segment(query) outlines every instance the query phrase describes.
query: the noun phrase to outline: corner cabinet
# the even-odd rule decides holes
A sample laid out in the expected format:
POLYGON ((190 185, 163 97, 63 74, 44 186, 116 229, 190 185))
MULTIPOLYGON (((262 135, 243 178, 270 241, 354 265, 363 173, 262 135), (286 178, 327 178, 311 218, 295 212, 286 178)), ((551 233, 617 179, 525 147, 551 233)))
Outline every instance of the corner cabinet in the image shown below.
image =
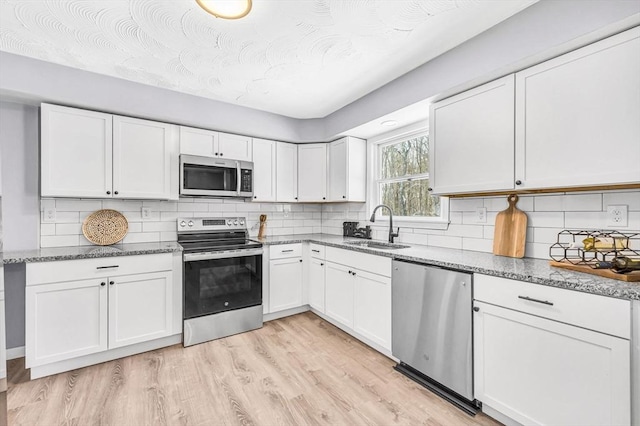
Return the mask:
POLYGON ((346 137, 333 142, 328 145, 327 201, 334 202, 366 202, 366 141, 352 137, 346 137))
POLYGON ((430 186, 434 194, 446 194, 508 190, 514 187, 514 76, 510 75, 434 104, 430 108, 430 186))
POLYGON ((631 307, 628 301, 488 276, 474 274, 474 396, 487 407, 522 424, 537 425, 585 424, 602 425, 627 425, 631 424, 630 365, 630 317, 631 307))
POLYGON ((178 146, 176 126, 163 123, 46 104, 41 105, 41 196, 53 197, 118 198, 153 199, 178 199, 178 146))
POLYGON ((448 195, 508 191, 590 189, 604 186, 640 184, 640 88, 640 26, 629 30, 484 85, 433 104, 430 113, 430 183, 434 194, 448 195), (602 155, 605 146, 609 147, 606 155, 602 155))
POLYGON ((130 354, 178 343, 181 331, 181 283, 175 279, 181 275, 180 258, 169 253, 36 263, 28 263, 26 267, 26 341, 25 346, 26 366, 31 369, 31 376, 35 378, 92 364, 116 357, 126 352, 116 352, 123 348, 135 348, 136 343, 144 345, 151 343, 156 346, 133 350, 130 354), (178 335, 176 340, 164 343, 161 339, 178 335), (109 358, 109 351, 115 354, 109 358))
POLYGON ((298 149, 298 201, 305 202, 321 202, 327 200, 327 144, 323 143, 315 144, 299 144, 298 149))

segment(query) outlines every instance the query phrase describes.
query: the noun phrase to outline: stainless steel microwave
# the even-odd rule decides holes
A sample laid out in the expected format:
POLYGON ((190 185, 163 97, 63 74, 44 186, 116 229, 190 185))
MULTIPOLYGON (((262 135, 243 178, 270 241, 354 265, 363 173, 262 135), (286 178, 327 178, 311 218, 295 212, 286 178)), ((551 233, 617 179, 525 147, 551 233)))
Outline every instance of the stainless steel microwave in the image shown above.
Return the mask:
POLYGON ((180 196, 236 197, 253 197, 253 162, 188 155, 180 155, 180 196))

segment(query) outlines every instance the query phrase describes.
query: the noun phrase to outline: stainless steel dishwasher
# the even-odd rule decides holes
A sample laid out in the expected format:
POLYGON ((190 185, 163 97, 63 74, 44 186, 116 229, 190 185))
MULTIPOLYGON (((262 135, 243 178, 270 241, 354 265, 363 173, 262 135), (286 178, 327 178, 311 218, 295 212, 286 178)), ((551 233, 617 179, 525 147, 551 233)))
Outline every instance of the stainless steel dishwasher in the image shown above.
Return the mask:
POLYGON ((473 397, 472 313, 472 274, 420 264, 394 260, 392 275, 392 354, 401 361, 395 369, 432 390, 474 416, 480 404, 473 397))

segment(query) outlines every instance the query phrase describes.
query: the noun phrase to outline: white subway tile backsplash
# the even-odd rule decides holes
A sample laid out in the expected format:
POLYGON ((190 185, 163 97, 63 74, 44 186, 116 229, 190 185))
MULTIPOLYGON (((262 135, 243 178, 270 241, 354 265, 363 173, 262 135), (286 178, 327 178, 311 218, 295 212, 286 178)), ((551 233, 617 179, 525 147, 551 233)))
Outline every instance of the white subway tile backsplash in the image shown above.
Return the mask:
MULTIPOLYGON (((260 214, 268 214, 267 235, 280 235, 322 232, 342 236, 342 223, 347 220, 359 222, 360 226, 371 225, 374 239, 386 240, 388 236, 388 222, 368 223, 370 212, 364 203, 305 204, 257 203, 234 199, 207 199, 189 198, 173 201, 103 200, 84 199, 50 199, 42 198, 41 211, 48 206, 56 208, 56 221, 52 223, 41 222, 41 247, 77 245, 91 245, 81 234, 81 223, 91 212, 100 208, 112 208, 122 212, 129 219, 129 232, 124 242, 173 241, 177 240, 176 221, 177 217, 237 217, 246 217, 250 233, 254 238, 258 232, 260 214), (151 218, 142 220, 141 206, 151 208, 151 218)), ((625 231, 640 231, 640 190, 521 196, 517 207, 528 215, 526 256, 548 259, 548 249, 562 229, 606 229, 606 205, 629 205, 629 226, 618 230, 625 231)), ((450 223, 447 230, 431 229, 421 224, 402 223, 398 242, 491 252, 496 214, 507 207, 506 196, 495 197, 451 199, 450 223), (475 207, 487 207, 487 223, 476 223, 475 207)))
POLYGON ((629 211, 640 211, 640 191, 636 191, 632 192, 628 191, 622 192, 612 192, 603 194, 603 209, 605 212, 608 205, 627 205, 629 211))

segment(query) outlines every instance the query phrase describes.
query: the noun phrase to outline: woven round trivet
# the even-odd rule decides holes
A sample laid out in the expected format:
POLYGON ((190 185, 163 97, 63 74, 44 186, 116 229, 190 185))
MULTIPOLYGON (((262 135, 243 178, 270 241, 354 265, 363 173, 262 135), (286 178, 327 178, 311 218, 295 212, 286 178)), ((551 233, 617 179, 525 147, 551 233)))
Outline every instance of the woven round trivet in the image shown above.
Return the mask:
POLYGON ((109 245, 114 244, 122 240, 126 235, 128 231, 128 223, 126 219, 120 212, 109 209, 102 209, 90 214, 83 223, 82 231, 86 239, 98 245, 109 245))

